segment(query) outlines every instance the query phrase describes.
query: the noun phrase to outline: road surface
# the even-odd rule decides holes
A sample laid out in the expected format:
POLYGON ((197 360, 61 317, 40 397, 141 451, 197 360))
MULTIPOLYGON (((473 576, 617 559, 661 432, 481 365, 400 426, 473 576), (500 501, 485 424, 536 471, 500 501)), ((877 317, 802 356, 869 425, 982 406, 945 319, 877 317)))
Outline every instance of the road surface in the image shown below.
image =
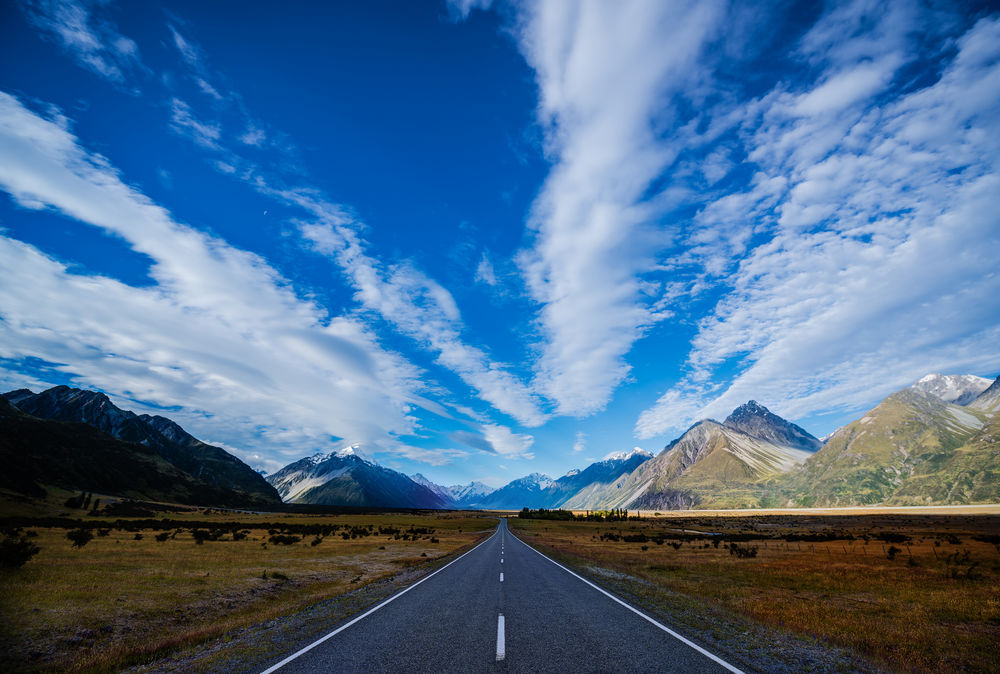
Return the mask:
POLYGON ((734 666, 694 644, 534 550, 511 534, 504 519, 494 534, 480 545, 369 611, 338 626, 325 636, 265 670, 291 674, 298 672, 636 672, 739 672, 734 666))

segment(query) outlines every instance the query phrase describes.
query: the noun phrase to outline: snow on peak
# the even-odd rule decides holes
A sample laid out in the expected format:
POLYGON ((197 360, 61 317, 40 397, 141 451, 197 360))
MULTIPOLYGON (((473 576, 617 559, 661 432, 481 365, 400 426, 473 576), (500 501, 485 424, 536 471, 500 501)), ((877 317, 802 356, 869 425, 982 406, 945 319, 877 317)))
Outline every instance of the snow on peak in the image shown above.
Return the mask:
POLYGON ((612 452, 603 457, 602 461, 616 460, 623 461, 627 460, 637 455, 643 456, 649 458, 653 456, 651 453, 639 447, 635 447, 630 451, 622 451, 612 452))
POLYGON ((359 444, 355 443, 334 451, 329 454, 328 457, 346 458, 355 457, 360 460, 370 463, 374 463, 360 448, 359 444))
POLYGON ((965 405, 971 402, 991 385, 992 380, 972 375, 952 375, 928 374, 917 381, 911 388, 935 397, 943 401, 960 405, 965 405))

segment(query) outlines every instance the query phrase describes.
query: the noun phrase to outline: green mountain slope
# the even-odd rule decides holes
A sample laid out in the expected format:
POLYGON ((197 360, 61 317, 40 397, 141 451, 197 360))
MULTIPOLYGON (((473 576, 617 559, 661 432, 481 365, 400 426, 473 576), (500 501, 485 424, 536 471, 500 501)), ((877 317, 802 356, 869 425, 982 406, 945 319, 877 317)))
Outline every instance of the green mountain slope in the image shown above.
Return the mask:
MULTIPOLYGON (((913 388, 908 388, 891 395, 860 419, 840 429, 798 470, 777 483, 778 488, 796 504, 826 506, 870 505, 886 502, 898 492, 909 498, 916 498, 917 483, 903 491, 903 485, 915 476, 923 481, 924 488, 943 476, 938 472, 954 461, 959 449, 971 441, 983 428, 988 417, 977 409, 951 404, 913 388)), ((935 498, 945 492, 934 488, 935 498)))

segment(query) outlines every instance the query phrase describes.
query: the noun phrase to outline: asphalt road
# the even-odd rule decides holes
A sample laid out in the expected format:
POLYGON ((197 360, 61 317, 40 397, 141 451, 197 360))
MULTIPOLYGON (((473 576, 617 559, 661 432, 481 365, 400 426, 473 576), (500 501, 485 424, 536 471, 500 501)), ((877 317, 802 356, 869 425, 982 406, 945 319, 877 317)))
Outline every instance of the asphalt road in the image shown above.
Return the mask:
POLYGON ((474 549, 371 610, 336 627, 322 639, 265 671, 296 672, 680 672, 687 673, 739 671, 714 655, 708 653, 562 567, 513 536, 502 520, 494 535, 474 549))

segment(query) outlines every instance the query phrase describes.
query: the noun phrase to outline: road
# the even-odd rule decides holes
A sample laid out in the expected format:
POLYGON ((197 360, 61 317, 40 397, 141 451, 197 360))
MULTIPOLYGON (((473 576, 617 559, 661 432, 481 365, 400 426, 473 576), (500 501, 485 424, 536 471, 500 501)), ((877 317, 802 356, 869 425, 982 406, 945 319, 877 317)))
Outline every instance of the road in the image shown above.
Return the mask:
POLYGON ((369 611, 333 629, 328 635, 265 670, 291 674, 297 672, 620 672, 739 672, 734 666, 694 644, 539 553, 510 533, 503 519, 494 534, 483 543, 369 611))

